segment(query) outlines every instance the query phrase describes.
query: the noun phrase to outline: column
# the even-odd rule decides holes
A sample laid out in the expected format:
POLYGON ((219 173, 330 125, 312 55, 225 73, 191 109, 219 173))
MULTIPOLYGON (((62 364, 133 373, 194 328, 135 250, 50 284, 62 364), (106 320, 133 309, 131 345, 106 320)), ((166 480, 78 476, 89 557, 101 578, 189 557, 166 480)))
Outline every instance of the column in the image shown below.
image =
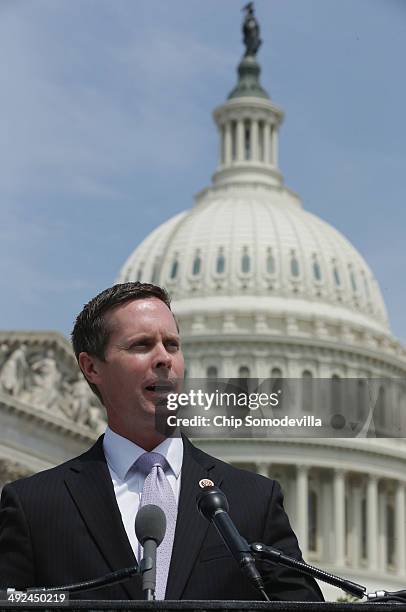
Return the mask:
POLYGON ((321 530, 322 536, 321 540, 322 546, 322 556, 323 562, 330 562, 335 560, 335 540, 334 527, 331 518, 334 514, 334 498, 333 493, 334 487, 333 478, 328 478, 328 480, 323 478, 321 491, 323 503, 321 505, 321 514, 322 518, 321 523, 321 530))
POLYGON ((263 135, 264 157, 264 163, 267 164, 271 163, 271 128, 269 123, 265 121, 263 129, 263 135))
POLYGON ((225 128, 223 124, 221 127, 220 125, 218 129, 219 135, 219 142, 220 146, 219 147, 219 164, 220 166, 224 164, 225 156, 225 128))
POLYGON ((194 357, 190 357, 187 361, 188 379, 199 378, 205 378, 205 373, 202 367, 202 361, 200 357, 196 356, 194 357))
POLYGON ((224 150, 225 156, 224 161, 225 165, 229 165, 231 163, 232 159, 232 144, 231 127, 231 123, 232 122, 228 121, 225 126, 225 135, 224 150))
POLYGON ((240 162, 244 161, 244 123, 243 119, 239 119, 237 123, 237 131, 236 135, 237 139, 237 161, 240 162))
POLYGON ((255 333, 260 334, 266 333, 268 330, 267 318, 266 313, 257 313, 255 316, 255 333))
POLYGON ((381 571, 386 571, 387 567, 387 499, 386 490, 382 490, 378 492, 378 566, 381 571))
POLYGON ((378 536, 378 478, 373 475, 368 476, 367 489, 367 550, 368 568, 373 571, 376 571, 378 567, 378 548, 377 544, 378 536))
POLYGON ((259 161, 259 128, 257 120, 253 119, 251 122, 250 138, 251 150, 251 161, 259 161))
POLYGON ((222 378, 228 379, 236 376, 234 364, 234 357, 229 355, 225 355, 223 352, 222 357, 222 378))
POLYGON ((273 124, 271 133, 272 153, 272 163, 276 168, 278 165, 278 131, 276 125, 274 125, 273 124))
POLYGON ((395 496, 395 550, 396 568, 397 574, 403 576, 406 572, 406 533, 405 524, 406 520, 405 511, 405 487, 404 483, 399 481, 397 484, 395 496))
POLYGON ((297 535, 304 559, 307 557, 308 545, 308 475, 309 467, 301 465, 297 469, 297 535))
POLYGON ((345 529, 345 476, 343 470, 335 470, 334 475, 334 526, 335 548, 336 564, 339 566, 344 566, 345 562, 345 536, 346 538, 345 529))
POLYGON ((351 500, 351 533, 349 557, 350 557, 350 564, 356 568, 360 566, 361 549, 360 546, 360 539, 362 531, 361 516, 361 508, 362 498, 360 485, 356 484, 352 489, 351 500))

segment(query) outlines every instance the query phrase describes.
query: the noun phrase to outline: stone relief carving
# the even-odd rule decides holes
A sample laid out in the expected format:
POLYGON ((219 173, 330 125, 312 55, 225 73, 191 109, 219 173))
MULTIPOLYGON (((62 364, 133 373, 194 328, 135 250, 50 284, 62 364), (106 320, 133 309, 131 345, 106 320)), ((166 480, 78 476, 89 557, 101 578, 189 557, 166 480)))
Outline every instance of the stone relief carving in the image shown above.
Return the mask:
POLYGON ((0 346, 0 391, 51 415, 61 417, 82 426, 88 427, 98 433, 104 431, 106 422, 104 414, 104 410, 96 396, 92 393, 83 376, 79 371, 74 358, 64 350, 57 346, 50 346, 45 342, 40 346, 36 343, 4 341, 0 346))
POLYGON ((4 485, 8 483, 27 476, 31 475, 32 473, 29 469, 17 463, 7 459, 0 459, 0 490, 4 485))
MULTIPOLYGON (((0 371, 0 389, 5 392, 13 396, 19 396, 24 387, 24 382, 28 366, 26 358, 26 347, 23 343, 16 347, 15 347, 9 355, 0 371)), ((3 342, 1 349, 1 354, 4 355, 7 351, 7 344, 3 342)))
POLYGON ((61 383, 62 375, 57 366, 54 356, 54 351, 51 349, 46 351, 45 355, 38 358, 31 364, 31 375, 32 384, 28 392, 28 398, 31 403, 39 408, 50 411, 54 413, 63 414, 60 398, 61 383))
POLYGON ((69 408, 72 420, 81 425, 87 426, 94 430, 100 434, 104 432, 106 424, 106 420, 104 414, 104 410, 100 403, 89 387, 86 381, 80 372, 76 379, 69 385, 70 397, 70 401, 69 408))

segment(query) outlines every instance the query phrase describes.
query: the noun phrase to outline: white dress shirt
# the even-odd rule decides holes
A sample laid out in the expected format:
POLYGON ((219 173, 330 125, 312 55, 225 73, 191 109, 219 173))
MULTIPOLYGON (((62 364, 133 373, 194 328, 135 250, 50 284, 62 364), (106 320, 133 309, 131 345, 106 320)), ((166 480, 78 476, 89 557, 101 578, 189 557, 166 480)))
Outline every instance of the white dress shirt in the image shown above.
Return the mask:
MULTIPOLYGON (((147 452, 139 446, 116 433, 107 427, 103 442, 103 448, 112 481, 117 502, 128 538, 137 560, 139 561, 140 549, 135 533, 135 518, 139 508, 146 475, 137 470, 134 464, 143 453, 147 452)), ((169 466, 166 475, 173 491, 177 504, 179 500, 182 462, 183 458, 183 440, 179 437, 169 437, 152 450, 165 456, 169 466)))

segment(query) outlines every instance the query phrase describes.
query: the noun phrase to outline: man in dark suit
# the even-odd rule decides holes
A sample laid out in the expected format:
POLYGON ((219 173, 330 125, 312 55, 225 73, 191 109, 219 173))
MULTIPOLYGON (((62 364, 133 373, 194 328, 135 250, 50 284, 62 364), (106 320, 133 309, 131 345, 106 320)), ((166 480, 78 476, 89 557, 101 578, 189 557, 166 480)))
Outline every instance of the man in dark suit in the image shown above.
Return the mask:
MULTIPOLYGON (((142 501, 146 476, 137 469, 137 459, 152 451, 164 457, 164 478, 177 505, 176 526, 170 564, 164 573, 165 599, 259 599, 259 595, 244 577, 214 528, 197 513, 196 497, 201 479, 210 479, 224 491, 230 503, 230 515, 242 535, 249 541, 261 541, 297 558, 301 558, 299 547, 284 510, 280 488, 276 482, 230 466, 198 450, 185 438, 168 437, 156 428, 155 414, 157 402, 183 378, 184 365, 177 328, 166 293, 156 286, 138 283, 127 283, 107 289, 87 304, 77 318, 72 335, 73 347, 83 374, 106 408, 108 421, 107 431, 88 452, 62 465, 8 485, 3 489, 0 513, 0 586, 28 587, 64 585, 100 576, 112 571, 136 564, 141 552, 133 530, 135 514, 142 501)), ((268 566, 263 573, 267 592, 271 599, 292 600, 322 600, 321 592, 313 580, 280 567, 268 566)), ((143 595, 137 577, 121 584, 78 594, 83 599, 141 599, 143 595)))

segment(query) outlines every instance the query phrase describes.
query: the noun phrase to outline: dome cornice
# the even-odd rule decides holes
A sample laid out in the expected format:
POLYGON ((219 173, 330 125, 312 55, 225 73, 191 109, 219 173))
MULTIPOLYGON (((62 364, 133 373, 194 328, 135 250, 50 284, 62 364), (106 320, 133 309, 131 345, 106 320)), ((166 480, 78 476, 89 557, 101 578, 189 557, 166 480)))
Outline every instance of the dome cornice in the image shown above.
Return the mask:
MULTIPOLYGON (((275 355, 277 351, 281 354, 288 354, 293 349, 298 355, 319 358, 321 354, 325 363, 335 359, 341 360, 348 364, 357 363, 369 368, 381 370, 385 367, 386 375, 390 375, 387 368, 391 368, 391 376, 398 377, 406 377, 406 355, 404 349, 398 345, 401 350, 397 353, 388 350, 379 352, 375 349, 356 344, 351 345, 336 341, 328 341, 317 338, 303 338, 269 335, 250 336, 237 333, 233 335, 222 335, 222 350, 238 350, 238 352, 253 354, 262 347, 266 350, 268 355, 275 355)), ((219 351, 218 334, 190 334, 182 332, 182 342, 186 353, 193 346, 193 353, 207 354, 213 346, 219 351)))
POLYGON ((279 465, 297 465, 299 456, 301 465, 306 465, 316 468, 337 469, 337 452, 340 452, 341 461, 340 466, 349 471, 356 473, 373 474, 379 477, 385 477, 392 478, 406 482, 406 477, 404 473, 404 464, 406 456, 406 448, 392 443, 400 440, 390 441, 390 443, 380 444, 380 440, 372 438, 325 438, 321 439, 285 438, 275 436, 268 438, 256 438, 254 447, 251 439, 227 438, 227 445, 220 439, 201 438, 192 440, 198 446, 204 446, 205 450, 228 461, 238 461, 240 457, 244 456, 244 461, 256 463, 261 461, 265 455, 272 465, 272 458, 279 465))

